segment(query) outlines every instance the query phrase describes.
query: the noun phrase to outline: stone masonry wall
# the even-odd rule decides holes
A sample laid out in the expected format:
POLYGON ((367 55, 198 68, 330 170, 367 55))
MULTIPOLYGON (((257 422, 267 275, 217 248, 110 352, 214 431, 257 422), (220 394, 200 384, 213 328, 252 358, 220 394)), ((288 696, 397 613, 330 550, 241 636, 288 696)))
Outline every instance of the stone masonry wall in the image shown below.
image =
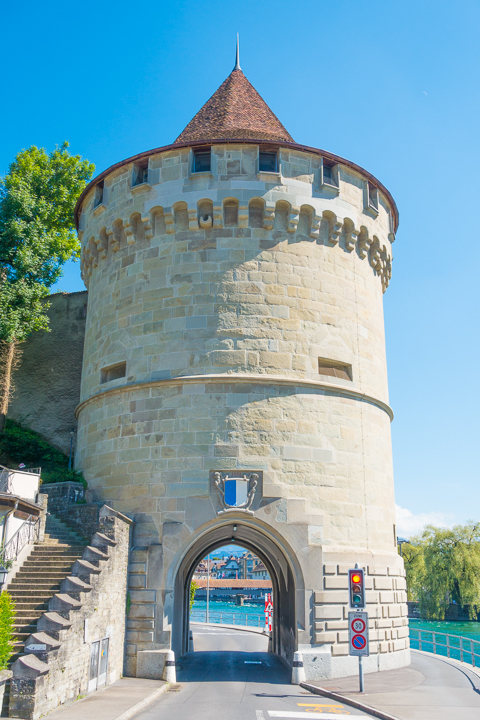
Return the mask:
POLYGON ((92 539, 92 546, 86 548, 82 560, 74 562, 71 576, 62 581, 61 590, 49 602, 49 610, 39 619, 36 632, 27 639, 26 645, 44 645, 46 650, 31 652, 18 659, 12 667, 13 673, 10 695, 10 717, 36 720, 60 705, 70 702, 87 693, 91 643, 109 637, 109 650, 107 684, 111 684, 123 674, 127 569, 131 521, 104 506, 100 512, 98 531, 92 539))
MULTIPOLYGON (((89 290, 78 438, 77 462, 89 484, 89 502, 106 502, 135 518, 135 535, 130 577, 133 615, 129 618, 126 667, 137 673, 139 654, 168 647, 182 620, 174 614, 183 600, 175 577, 192 544, 226 521, 211 472, 252 471, 263 476, 252 518, 245 517, 266 541, 288 543, 284 556, 296 585, 296 620, 281 630, 300 646, 310 647, 327 662, 320 673, 344 674, 349 668, 344 654, 344 630, 318 625, 317 608, 339 605, 325 623, 345 622, 346 595, 343 571, 321 576, 323 565, 387 567, 387 580, 401 577, 402 563, 395 548, 393 479, 383 309, 383 294, 390 280, 393 236, 390 201, 378 190, 376 208, 370 204, 370 180, 340 163, 336 169, 337 185, 323 183, 322 159, 312 152, 279 148, 279 173, 258 172, 258 145, 213 145, 211 173, 192 173, 192 150, 186 147, 153 154, 149 159, 148 182, 132 187, 132 165, 121 166, 105 177, 101 203, 94 207, 94 188, 84 197, 80 215, 83 275, 89 290)), ((379 620, 391 622, 386 646, 392 663, 408 663, 408 651, 393 639, 397 587, 377 596, 379 620)), ((371 573, 373 593, 378 579, 371 573)))
POLYGON ((20 363, 14 374, 14 395, 8 411, 8 416, 22 423, 41 434, 57 448, 68 454, 70 445, 70 434, 72 427, 76 427, 75 409, 80 399, 80 386, 86 317, 87 291, 72 293, 58 293, 49 297, 48 301, 51 305, 47 312, 50 320, 50 331, 36 331, 22 345, 22 354, 20 363))

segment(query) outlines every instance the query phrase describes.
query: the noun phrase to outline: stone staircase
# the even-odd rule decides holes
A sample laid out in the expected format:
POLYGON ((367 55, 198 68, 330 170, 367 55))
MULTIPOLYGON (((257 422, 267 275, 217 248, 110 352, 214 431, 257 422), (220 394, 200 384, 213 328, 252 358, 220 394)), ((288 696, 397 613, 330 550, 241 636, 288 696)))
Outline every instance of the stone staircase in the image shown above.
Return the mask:
MULTIPOLYGON (((25 640, 37 630, 37 622, 40 616, 48 610, 48 603, 59 590, 61 581, 70 574, 72 566, 82 555, 88 541, 53 514, 47 515, 44 541, 36 545, 31 553, 7 588, 15 604, 15 638, 14 643, 15 653, 10 660, 10 666, 19 657, 25 654, 24 649, 25 640)), ((8 709, 9 694, 7 686, 1 715, 8 717, 8 709)))

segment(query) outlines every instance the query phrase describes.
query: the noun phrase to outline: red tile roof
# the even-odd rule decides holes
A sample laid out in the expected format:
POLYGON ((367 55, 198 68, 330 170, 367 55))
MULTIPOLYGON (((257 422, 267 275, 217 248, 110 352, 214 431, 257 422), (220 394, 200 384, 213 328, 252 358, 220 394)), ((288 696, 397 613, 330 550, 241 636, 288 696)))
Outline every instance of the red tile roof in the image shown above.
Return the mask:
POLYGON ((234 69, 224 82, 193 118, 174 143, 184 143, 192 141, 204 141, 223 139, 237 139, 294 142, 290 135, 245 76, 240 69, 234 69))

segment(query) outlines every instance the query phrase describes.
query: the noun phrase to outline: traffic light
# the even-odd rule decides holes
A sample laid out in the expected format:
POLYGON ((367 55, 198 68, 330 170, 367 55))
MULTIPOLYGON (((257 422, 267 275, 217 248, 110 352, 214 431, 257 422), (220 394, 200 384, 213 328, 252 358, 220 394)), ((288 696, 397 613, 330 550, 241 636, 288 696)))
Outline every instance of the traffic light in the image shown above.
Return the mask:
POLYGON ((350 606, 354 609, 364 609, 366 604, 365 593, 364 569, 355 568, 348 571, 349 587, 349 600, 350 606))

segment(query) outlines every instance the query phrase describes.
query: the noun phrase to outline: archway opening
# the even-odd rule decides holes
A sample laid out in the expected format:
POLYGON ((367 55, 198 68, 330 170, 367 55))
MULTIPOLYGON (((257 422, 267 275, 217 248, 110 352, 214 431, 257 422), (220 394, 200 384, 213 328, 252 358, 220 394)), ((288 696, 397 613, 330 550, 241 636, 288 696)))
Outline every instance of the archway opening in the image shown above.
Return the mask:
POLYGON ((271 584, 273 607, 272 628, 269 634, 269 650, 279 656, 291 666, 296 645, 296 586, 294 572, 286 555, 274 538, 260 528, 233 518, 207 530, 186 551, 176 575, 173 631, 172 644, 177 658, 189 652, 190 612, 190 587, 194 574, 202 559, 227 545, 235 545, 257 557, 266 568, 271 584))
POLYGON ((204 557, 194 570, 190 587, 190 652, 237 652, 264 653, 268 652, 273 622, 272 581, 264 562, 254 553, 238 544, 233 543, 218 548, 204 557))

